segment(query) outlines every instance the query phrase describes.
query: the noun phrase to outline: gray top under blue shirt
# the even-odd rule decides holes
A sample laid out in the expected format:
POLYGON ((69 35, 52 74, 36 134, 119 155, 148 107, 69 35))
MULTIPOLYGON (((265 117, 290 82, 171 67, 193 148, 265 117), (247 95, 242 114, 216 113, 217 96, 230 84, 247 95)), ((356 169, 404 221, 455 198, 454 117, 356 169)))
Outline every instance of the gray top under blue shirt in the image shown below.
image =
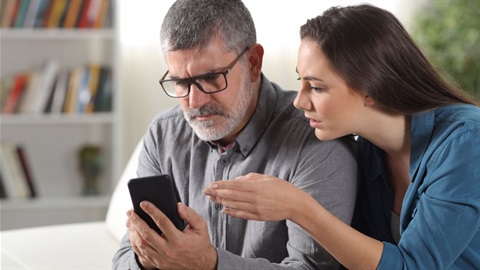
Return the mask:
MULTIPOLYGON (((222 207, 211 202, 202 192, 213 181, 231 179, 253 172, 272 175, 290 182, 308 193, 323 205, 326 209, 346 223, 350 224, 353 213, 357 187, 357 166, 354 145, 347 139, 324 142, 318 140, 303 113, 295 108, 292 103, 297 92, 283 90, 262 75, 262 84, 259 101, 255 112, 247 125, 237 137, 233 148, 221 154, 216 145, 199 139, 185 120, 181 109, 177 106, 158 115, 151 124, 144 138, 144 146, 139 159, 138 176, 169 174, 174 180, 182 201, 200 214, 207 223, 212 244, 216 247, 218 255, 218 269, 337 269, 340 265, 299 226, 289 221, 271 222, 250 221, 229 217, 221 212, 222 207)), ((127 232, 113 261, 115 269, 139 269, 130 245, 127 232)))

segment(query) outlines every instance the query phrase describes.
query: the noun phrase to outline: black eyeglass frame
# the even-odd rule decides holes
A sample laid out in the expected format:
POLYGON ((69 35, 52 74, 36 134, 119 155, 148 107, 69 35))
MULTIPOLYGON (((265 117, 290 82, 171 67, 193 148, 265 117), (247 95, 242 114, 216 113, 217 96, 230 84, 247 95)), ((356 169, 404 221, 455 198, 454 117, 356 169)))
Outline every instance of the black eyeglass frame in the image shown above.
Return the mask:
POLYGON ((225 90, 228 86, 228 81, 226 75, 228 75, 235 65, 246 51, 250 50, 248 45, 225 69, 224 71, 204 74, 202 75, 189 78, 179 79, 169 79, 165 80, 165 78, 169 72, 168 69, 159 81, 159 83, 167 96, 174 98, 182 98, 187 97, 190 93, 192 84, 195 84, 199 90, 206 94, 212 94, 220 92, 225 90), (225 88, 214 91, 209 92, 205 91, 201 85, 196 80, 205 77, 209 77, 213 75, 222 75, 225 80, 225 88), (169 94, 163 85, 164 82, 175 82, 184 81, 188 84, 188 90, 186 94, 181 96, 173 96, 169 94))

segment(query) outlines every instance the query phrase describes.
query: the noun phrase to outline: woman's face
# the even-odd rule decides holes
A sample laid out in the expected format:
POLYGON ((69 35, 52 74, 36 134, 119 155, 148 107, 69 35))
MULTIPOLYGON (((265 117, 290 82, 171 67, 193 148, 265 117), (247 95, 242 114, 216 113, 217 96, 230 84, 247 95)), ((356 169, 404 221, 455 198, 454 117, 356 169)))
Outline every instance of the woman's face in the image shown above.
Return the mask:
POLYGON ((315 134, 318 139, 323 140, 330 140, 334 139, 357 132, 357 128, 361 125, 360 117, 364 108, 364 99, 361 94, 348 87, 345 81, 331 67, 329 61, 314 41, 304 39, 301 43, 298 54, 297 65, 297 69, 301 82, 301 87, 297 96, 294 102, 295 107, 304 111, 306 116, 310 121, 311 127, 315 129, 315 134))

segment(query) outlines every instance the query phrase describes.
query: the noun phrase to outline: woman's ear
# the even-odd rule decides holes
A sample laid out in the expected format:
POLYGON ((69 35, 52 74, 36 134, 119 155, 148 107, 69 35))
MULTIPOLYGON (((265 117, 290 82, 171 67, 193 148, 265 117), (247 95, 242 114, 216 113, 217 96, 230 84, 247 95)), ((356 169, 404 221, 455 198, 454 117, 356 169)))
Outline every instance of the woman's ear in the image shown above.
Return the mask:
POLYGON ((252 82, 256 82, 260 77, 260 72, 261 74, 263 60, 264 50, 263 46, 259 44, 255 44, 249 50, 248 59, 250 66, 250 74, 251 80, 252 82))
POLYGON ((367 94, 365 94, 363 98, 364 100, 364 106, 373 106, 375 103, 374 99, 372 98, 367 94))

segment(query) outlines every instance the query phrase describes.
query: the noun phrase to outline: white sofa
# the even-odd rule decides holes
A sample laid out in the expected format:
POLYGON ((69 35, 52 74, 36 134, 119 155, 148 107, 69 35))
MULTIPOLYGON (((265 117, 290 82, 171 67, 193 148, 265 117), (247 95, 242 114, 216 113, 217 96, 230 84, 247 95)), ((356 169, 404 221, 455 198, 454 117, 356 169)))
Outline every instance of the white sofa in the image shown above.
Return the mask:
POLYGON ((112 269, 111 261, 115 252, 119 247, 120 240, 126 231, 126 211, 132 207, 127 187, 127 180, 136 177, 136 170, 138 162, 138 156, 142 143, 141 141, 136 147, 125 168, 113 194, 111 199, 105 221, 40 227, 5 231, 0 232, 0 246, 1 254, 0 269, 112 269))

